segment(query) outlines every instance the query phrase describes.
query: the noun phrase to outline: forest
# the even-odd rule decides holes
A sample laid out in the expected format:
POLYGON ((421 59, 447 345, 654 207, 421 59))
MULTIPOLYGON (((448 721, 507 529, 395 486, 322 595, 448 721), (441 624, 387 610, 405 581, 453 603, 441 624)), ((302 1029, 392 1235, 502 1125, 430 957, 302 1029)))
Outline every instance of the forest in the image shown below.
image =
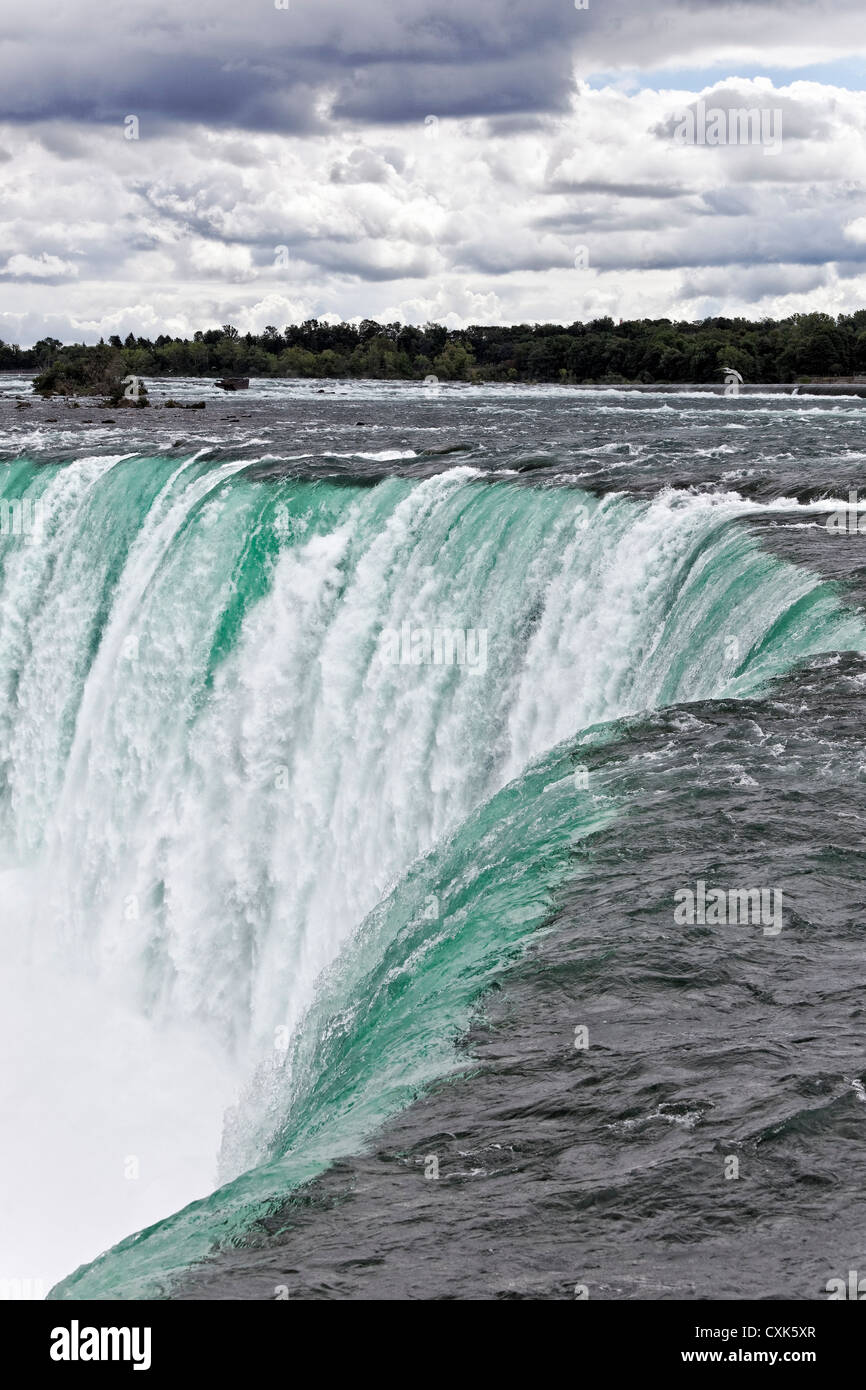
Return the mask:
POLYGON ((116 336, 92 345, 65 345, 50 336, 25 349, 0 342, 0 370, 37 371, 35 389, 47 393, 101 392, 106 381, 131 373, 141 377, 197 377, 358 378, 420 380, 432 375, 443 381, 546 382, 569 384, 661 384, 721 382, 723 369, 734 368, 747 383, 801 382, 866 373, 866 309, 848 315, 798 314, 779 321, 716 317, 693 323, 650 318, 615 322, 610 316, 564 327, 556 324, 480 325, 454 330, 431 322, 422 327, 369 320, 336 323, 315 319, 279 328, 268 325, 261 334, 243 334, 230 324, 195 332, 192 338, 116 336))

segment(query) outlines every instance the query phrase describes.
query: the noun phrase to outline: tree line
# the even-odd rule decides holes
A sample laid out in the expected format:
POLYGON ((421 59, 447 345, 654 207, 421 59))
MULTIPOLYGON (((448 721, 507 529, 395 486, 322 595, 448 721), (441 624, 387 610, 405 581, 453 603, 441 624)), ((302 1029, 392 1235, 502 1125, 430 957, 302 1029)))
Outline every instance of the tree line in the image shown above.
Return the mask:
POLYGON ((720 382, 723 367, 737 370, 746 382, 784 382, 866 374, 866 309, 847 315, 797 314, 781 320, 714 317, 696 323, 654 319, 618 321, 606 316, 587 323, 495 326, 475 325, 457 331, 431 322, 422 327, 372 321, 334 323, 313 319, 281 329, 268 325, 261 334, 242 334, 231 324, 194 333, 193 338, 114 336, 95 345, 65 345, 50 336, 25 349, 0 342, 0 370, 34 370, 70 388, 120 373, 148 377, 306 377, 422 380, 431 374, 442 380, 584 384, 720 382))

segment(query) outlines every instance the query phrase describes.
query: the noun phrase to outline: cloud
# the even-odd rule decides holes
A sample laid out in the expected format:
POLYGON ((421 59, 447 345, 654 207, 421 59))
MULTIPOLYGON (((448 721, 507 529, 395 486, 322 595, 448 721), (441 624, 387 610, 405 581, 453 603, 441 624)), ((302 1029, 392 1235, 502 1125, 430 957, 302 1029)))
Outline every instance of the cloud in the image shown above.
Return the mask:
POLYGON ((0 260, 4 291, 2 335, 60 333, 94 337, 113 332, 186 331, 229 320, 252 328, 293 316, 439 317, 455 325, 479 319, 566 322, 595 315, 697 317, 712 303, 728 314, 866 305, 866 94, 813 81, 738 77, 739 61, 798 65, 866 48, 859 0, 827 4, 661 0, 649 10, 611 1, 579 12, 569 0, 540 0, 529 7, 506 0, 371 0, 292 0, 289 11, 220 0, 145 0, 137 8, 70 0, 44 21, 20 9, 0 46, 0 260), (672 138, 676 116, 700 101, 727 111, 758 106, 782 112, 783 140, 773 159, 758 146, 680 147, 672 138), (726 78, 684 82, 682 69, 730 55, 726 78))
POLYGON ((565 108, 573 80, 571 52, 585 28, 562 0, 538 0, 531 8, 504 0, 476 0, 470 8, 459 0, 440 0, 432 11, 426 0, 369 0, 352 7, 339 0, 295 0, 287 11, 268 3, 243 7, 230 0, 187 0, 182 9, 152 0, 135 8, 86 0, 70 0, 52 13, 50 25, 17 20, 2 49, 2 111, 6 118, 23 121, 50 117, 116 123, 129 113, 166 120, 296 133, 321 126, 324 100, 338 121, 386 123, 417 119, 432 110, 447 116, 565 108))
POLYGON ((19 253, 10 257, 0 272, 1 277, 9 276, 19 280, 51 281, 55 282, 78 274, 78 267, 73 263, 44 253, 37 257, 19 253))
POLYGON ((336 161, 331 167, 329 176, 332 183, 358 184, 363 183, 385 183, 395 170, 389 160, 372 150, 357 146, 346 159, 336 161))
POLYGON ((45 150, 63 160, 85 159, 89 153, 89 145, 82 135, 67 127, 60 125, 54 125, 38 132, 40 142, 45 150))
POLYGON ((303 134, 330 124, 391 124, 417 121, 425 116, 515 118, 567 111, 576 75, 732 60, 781 64, 849 57, 866 49, 860 1, 764 0, 733 6, 713 0, 662 0, 648 8, 611 3, 578 10, 567 0, 535 0, 529 5, 500 0, 375 0, 349 6, 344 0, 294 0, 285 11, 266 1, 242 6, 235 0, 145 0, 137 6, 104 4, 102 0, 66 0, 44 20, 38 11, 21 10, 7 25, 0 56, 0 114, 18 122, 52 119, 118 124, 126 114, 137 114, 155 130, 167 122, 202 123, 211 127, 303 134))

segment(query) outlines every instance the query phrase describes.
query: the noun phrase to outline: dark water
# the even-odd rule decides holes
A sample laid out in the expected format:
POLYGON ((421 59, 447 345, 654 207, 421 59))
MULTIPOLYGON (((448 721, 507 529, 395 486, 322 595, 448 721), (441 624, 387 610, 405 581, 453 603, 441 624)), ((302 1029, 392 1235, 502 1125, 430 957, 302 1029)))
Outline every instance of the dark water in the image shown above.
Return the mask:
MULTIPOLYGON (((561 619, 576 674, 573 724, 559 649, 537 663, 533 707, 552 729, 528 747, 553 793, 512 772, 478 781, 481 811, 512 795, 506 850, 495 818, 448 827, 454 854, 436 860, 436 893, 447 897, 467 860, 493 875, 462 929, 489 933, 485 970, 438 964, 413 1007, 425 1028, 416 1034, 390 1001, 389 950, 357 977, 376 1004, 358 1025, 352 999, 311 1012, 304 1087, 291 1092, 256 1174, 269 1173, 269 1198, 229 1223, 238 1177, 208 1200, 205 1257, 191 1257, 185 1223, 167 1223, 143 1276, 127 1243, 59 1289, 58 1296, 135 1297, 156 1276, 159 1294, 177 1299, 380 1298, 822 1299, 828 1280, 866 1263, 866 1038, 863 1000, 866 758, 863 745, 866 539, 827 531, 827 515, 863 478, 863 402, 580 393, 565 390, 270 383, 229 399, 201 383, 171 383, 152 398, 207 399, 206 411, 75 412, 54 401, 19 410, 7 381, 0 412, 5 457, 45 465, 101 454, 180 460, 198 452, 209 465, 248 460, 241 477, 256 498, 296 482, 372 498, 395 477, 416 485, 457 468, 475 469, 489 496, 474 520, 482 549, 506 496, 511 526, 535 525, 529 497, 523 519, 514 489, 540 494, 553 519, 582 495, 606 502, 589 520, 587 564, 574 570, 574 613, 561 619), (781 924, 676 922, 675 895, 697 885, 781 894, 781 924), (572 812, 559 813, 562 764, 586 773, 572 812), (369 1096, 398 1087, 376 1121, 355 1126, 352 1112, 377 1115, 369 1096), (454 1062, 425 1072, 419 1060, 447 1042, 454 1062), (460 981, 472 1005, 462 1025, 447 996, 460 981), (551 885, 524 898, 531 871, 551 885), (574 819, 564 852, 560 814, 574 819), (401 1027, 409 1069, 400 1077, 401 1027)), ((515 652, 531 650, 553 587, 526 599, 532 559, 511 542, 514 558, 502 579, 515 610, 515 652)), ((498 745, 495 720, 479 721, 465 764, 492 765, 498 745)), ((399 965, 405 978, 430 943, 416 930, 399 965)), ((444 570, 457 518, 447 523, 429 571, 444 570)), ((375 818, 381 795, 374 778, 364 795, 375 818)), ((400 814, 424 817, 410 794, 400 814)), ((245 558, 244 584, 262 567, 245 558)))
POLYGON ((769 502, 781 496, 804 502, 832 495, 840 482, 854 487, 864 464, 863 403, 855 397, 721 396, 699 392, 651 396, 627 391, 515 386, 470 387, 442 382, 436 390, 405 383, 325 383, 301 381, 257 381, 250 391, 227 394, 208 381, 149 382, 150 409, 113 411, 84 403, 73 409, 61 397, 43 401, 32 396, 28 378, 0 375, 0 418, 7 447, 62 455, 64 446, 148 450, 226 449, 233 456, 266 457, 261 470, 293 471, 299 476, 355 478, 370 481, 395 473, 417 478, 458 462, 494 473, 511 469, 535 482, 567 477, 597 491, 621 489, 648 496, 664 488, 730 488, 751 499, 769 502), (204 400, 205 411, 164 408, 168 398, 186 405, 204 400), (398 451, 414 457, 383 460, 372 455, 398 451))
POLYGON ((579 1284, 601 1299, 814 1299, 825 1297, 826 1280, 863 1265, 866 1096, 863 982, 866 790, 862 719, 866 664, 860 655, 819 659, 778 682, 766 701, 704 702, 623 723, 603 760, 627 799, 626 815, 582 846, 579 877, 563 898, 551 931, 484 1001, 477 1024, 465 1040, 467 1076, 441 1085, 386 1127, 367 1154, 333 1165, 239 1248, 202 1266, 173 1295, 180 1298, 572 1299, 579 1284), (773 883, 785 892, 785 925, 776 939, 741 926, 672 928, 669 904, 677 887, 701 875, 713 883, 773 883), (575 1024, 590 1030, 587 1050, 573 1047, 575 1024), (438 1180, 424 1177, 430 1154, 438 1158, 438 1180), (731 1155, 739 1159, 739 1178, 724 1177, 731 1155))

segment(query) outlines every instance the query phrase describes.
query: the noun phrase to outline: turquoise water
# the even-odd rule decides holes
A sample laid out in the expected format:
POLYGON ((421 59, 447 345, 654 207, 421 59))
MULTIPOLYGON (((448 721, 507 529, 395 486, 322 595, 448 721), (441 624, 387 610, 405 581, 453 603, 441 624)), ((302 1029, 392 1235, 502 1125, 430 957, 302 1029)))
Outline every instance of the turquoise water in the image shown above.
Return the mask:
MULTIPOLYGON (((53 1298, 160 1297, 184 1268, 243 1231, 338 1155, 358 1151, 382 1122, 433 1083, 473 1065, 458 1043, 489 986, 551 919, 560 889, 578 873, 575 846, 618 814, 617 788, 602 755, 622 716, 673 702, 752 694, 807 654, 864 645, 862 627, 827 582, 763 553, 739 521, 762 510, 733 496, 594 497, 576 487, 532 486, 459 467, 422 480, 391 476, 375 484, 250 477, 248 462, 95 456, 56 466, 18 461, 3 474, 3 496, 30 499, 39 534, 0 535, 0 752, 4 869, 16 882, 29 968, 55 972, 61 1012, 67 980, 93 1001, 121 999, 143 1054, 172 1037, 171 1065, 182 1075, 206 1051, 221 1084, 201 1088, 201 1116, 220 1133, 208 1196, 173 1183, 150 1190, 151 1220, 56 1285, 53 1298), (484 662, 471 665, 389 662, 381 638, 406 626, 485 635, 484 662)), ((172 1111, 155 1106, 144 1066, 134 1096, 146 1128, 170 1152, 186 1097, 172 1111)), ((114 1142, 110 1095, 94 1112, 94 1153, 114 1142)), ((23 1171, 13 1176, 21 1200, 36 1202, 23 1171)), ((93 1056, 111 1049, 94 1024, 93 1056)), ((69 1031, 89 1027, 75 1011, 69 1031)))

